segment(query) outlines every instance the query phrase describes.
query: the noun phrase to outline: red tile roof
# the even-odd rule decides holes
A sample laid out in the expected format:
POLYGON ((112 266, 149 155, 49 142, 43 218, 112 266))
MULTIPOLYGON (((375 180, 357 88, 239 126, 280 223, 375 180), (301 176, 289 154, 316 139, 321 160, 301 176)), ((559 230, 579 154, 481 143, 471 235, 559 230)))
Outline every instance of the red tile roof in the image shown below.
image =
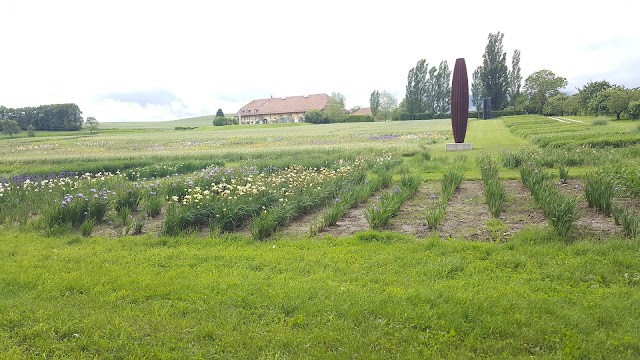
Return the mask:
POLYGON ((285 97, 281 98, 270 98, 254 100, 241 108, 236 114, 236 116, 255 115, 281 114, 292 113, 303 113, 309 110, 323 110, 331 98, 326 94, 313 94, 315 95, 285 97))
POLYGON ((372 116, 372 112, 370 107, 365 107, 367 108, 361 108, 354 112, 353 111, 353 115, 365 115, 372 116))

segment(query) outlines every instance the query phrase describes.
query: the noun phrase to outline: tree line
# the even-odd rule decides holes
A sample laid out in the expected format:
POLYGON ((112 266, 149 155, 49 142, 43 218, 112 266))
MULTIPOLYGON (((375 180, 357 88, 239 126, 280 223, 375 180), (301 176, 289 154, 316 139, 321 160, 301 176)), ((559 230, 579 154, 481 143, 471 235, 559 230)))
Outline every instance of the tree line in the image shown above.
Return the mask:
MULTIPOLYGON (((491 110, 495 115, 510 114, 574 115, 616 115, 617 120, 624 114, 633 119, 640 119, 640 88, 630 89, 604 81, 590 82, 571 95, 561 91, 568 85, 567 79, 547 69, 536 70, 523 80, 520 64, 521 52, 517 49, 512 52, 510 65, 503 45, 504 33, 498 32, 488 35, 482 62, 471 74, 470 99, 477 112, 478 118, 483 108, 483 99, 490 98, 491 110)), ((425 59, 421 59, 408 71, 405 97, 399 103, 394 99, 383 107, 383 97, 393 97, 385 91, 374 90, 370 97, 370 106, 375 119, 411 120, 418 119, 448 118, 450 110, 451 72, 446 61, 442 61, 438 66, 430 66, 425 59), (382 108, 386 116, 379 116, 382 108)))
POLYGON ((37 130, 50 130, 59 131, 57 130, 69 131, 80 130, 84 122, 80 108, 75 104, 70 103, 66 104, 61 104, 43 105, 36 107, 8 108, 0 105, 0 120, 7 124, 15 122, 18 128, 22 130, 28 130, 30 125, 37 130))

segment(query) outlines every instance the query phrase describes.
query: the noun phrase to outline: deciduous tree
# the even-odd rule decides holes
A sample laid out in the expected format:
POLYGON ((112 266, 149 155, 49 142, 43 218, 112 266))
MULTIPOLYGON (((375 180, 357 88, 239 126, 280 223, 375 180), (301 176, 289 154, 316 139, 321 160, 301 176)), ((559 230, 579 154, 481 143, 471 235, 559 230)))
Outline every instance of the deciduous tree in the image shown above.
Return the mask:
POLYGON ((12 120, 1 120, 0 122, 0 126, 2 129, 2 133, 11 137, 15 134, 21 133, 21 129, 16 121, 12 120))
POLYGON ((98 120, 94 117, 87 117, 86 121, 85 122, 86 126, 89 128, 91 133, 95 130, 97 130, 99 125, 99 124, 98 120))
POLYGON ((622 87, 613 87, 608 89, 601 93, 604 97, 604 104, 610 112, 616 114, 616 119, 620 121, 620 114, 623 112, 628 110, 629 104, 631 101, 631 91, 622 87))
POLYGON ((603 104, 599 100, 603 100, 602 97, 598 98, 598 95, 602 92, 612 87, 612 86, 606 79, 601 81, 589 81, 582 89, 578 89, 579 101, 581 109, 585 113, 597 114, 603 110, 603 104))
POLYGON ((557 116, 564 116, 564 109, 565 103, 569 97, 565 94, 559 93, 547 99, 543 111, 544 115, 557 116))
POLYGON ((346 97, 342 94, 338 92, 332 92, 331 94, 331 98, 333 98, 344 110, 346 102, 346 97))
POLYGON ((390 93, 386 91, 382 91, 380 94, 380 108, 379 115, 380 119, 385 120, 390 120, 393 112, 397 107, 398 102, 396 98, 390 93))
POLYGON ((524 90, 527 94, 532 105, 538 114, 542 114, 545 105, 548 99, 552 96, 559 94, 559 90, 567 86, 567 80, 563 77, 556 76, 551 70, 539 70, 528 76, 525 81, 524 90))

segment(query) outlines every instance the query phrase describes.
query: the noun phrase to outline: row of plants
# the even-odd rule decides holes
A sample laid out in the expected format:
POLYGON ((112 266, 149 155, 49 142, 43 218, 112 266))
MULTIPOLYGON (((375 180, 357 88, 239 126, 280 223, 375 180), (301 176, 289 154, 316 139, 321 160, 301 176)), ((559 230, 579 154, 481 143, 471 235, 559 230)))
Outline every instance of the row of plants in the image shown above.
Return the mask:
POLYGON ((564 194, 560 192, 554 183, 551 176, 540 170, 532 164, 525 164, 520 167, 520 177, 522 182, 529 190, 537 203, 542 209, 548 221, 553 227, 555 232, 561 237, 568 239, 571 233, 575 221, 577 217, 576 208, 576 198, 570 195, 564 194))
POLYGON ((504 149, 501 155, 502 164, 505 168, 512 169, 517 169, 523 164, 532 163, 539 167, 552 168, 561 165, 573 167, 577 166, 592 165, 610 164, 618 161, 619 156, 614 149, 607 149, 596 151, 586 148, 576 148, 569 151, 562 149, 547 148, 543 149, 539 148, 523 147, 514 151, 504 149))
POLYGON ((492 159, 490 155, 484 153, 477 156, 476 161, 477 165, 480 167, 484 186, 483 190, 485 197, 485 201, 488 206, 491 213, 494 218, 499 218, 504 206, 506 199, 506 189, 503 183, 499 178, 499 169, 497 163, 492 159))
MULTIPOLYGON (((448 169, 443 176, 441 182, 441 197, 434 193, 430 197, 430 203, 426 211, 426 220, 429 228, 435 230, 443 220, 446 213, 448 202, 460 185, 464 179, 464 174, 465 170, 463 166, 459 165, 454 165, 448 169)), ((457 164, 466 164, 466 158, 461 158, 456 161, 457 164)))
POLYGON ((368 160, 359 158, 352 162, 342 160, 334 161, 336 169, 318 168, 308 168, 297 166, 281 169, 274 167, 261 171, 254 167, 234 170, 213 168, 202 174, 185 179, 180 179, 167 183, 166 195, 170 203, 167 209, 163 232, 167 235, 175 235, 208 226, 212 232, 231 231, 251 221, 250 229, 254 238, 258 240, 265 239, 284 224, 316 208, 321 207, 331 199, 335 198, 341 189, 351 187, 363 181, 370 170, 379 167, 385 167, 390 161, 390 157, 386 156, 368 160))
POLYGON ((618 148, 627 146, 640 144, 640 133, 634 128, 627 129, 618 127, 586 126, 586 124, 572 123, 563 123, 544 117, 511 117, 504 120, 504 124, 513 133, 524 138, 541 147, 564 148, 586 147, 587 148, 618 148))
POLYGON ((417 192, 422 182, 421 177, 415 174, 403 174, 399 183, 389 190, 382 193, 378 202, 369 206, 365 209, 365 217, 371 229, 376 230, 382 229, 388 224, 390 220, 397 212, 402 204, 417 192))
POLYGON ((627 235, 632 238, 636 238, 640 236, 640 214, 627 207, 615 204, 614 200, 616 189, 621 190, 615 184, 615 175, 604 171, 596 171, 586 175, 584 190, 588 206, 592 207, 607 216, 613 215, 614 220, 616 224, 621 226, 627 235))
POLYGON ((396 165, 398 162, 380 168, 374 176, 364 179, 364 181, 351 187, 341 189, 335 199, 321 214, 318 219, 310 224, 309 235, 314 237, 319 232, 334 224, 346 213, 348 209, 355 207, 368 199, 379 189, 388 187, 391 183, 392 177, 391 167, 396 165))

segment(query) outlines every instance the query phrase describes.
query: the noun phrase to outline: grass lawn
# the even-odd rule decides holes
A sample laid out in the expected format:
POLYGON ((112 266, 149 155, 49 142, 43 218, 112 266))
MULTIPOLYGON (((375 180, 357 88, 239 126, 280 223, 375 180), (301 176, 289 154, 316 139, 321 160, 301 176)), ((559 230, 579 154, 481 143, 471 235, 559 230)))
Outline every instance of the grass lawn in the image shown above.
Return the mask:
POLYGON ((69 237, 47 238, 32 234, 5 233, 0 239, 0 314, 0 351, 7 358, 366 358, 525 358, 636 358, 640 357, 640 262, 638 241, 614 240, 604 243, 581 241, 568 246, 547 233, 525 231, 507 244, 429 239, 421 241, 391 233, 365 232, 353 237, 255 242, 239 236, 224 238, 174 238, 130 237, 114 239, 69 237))

